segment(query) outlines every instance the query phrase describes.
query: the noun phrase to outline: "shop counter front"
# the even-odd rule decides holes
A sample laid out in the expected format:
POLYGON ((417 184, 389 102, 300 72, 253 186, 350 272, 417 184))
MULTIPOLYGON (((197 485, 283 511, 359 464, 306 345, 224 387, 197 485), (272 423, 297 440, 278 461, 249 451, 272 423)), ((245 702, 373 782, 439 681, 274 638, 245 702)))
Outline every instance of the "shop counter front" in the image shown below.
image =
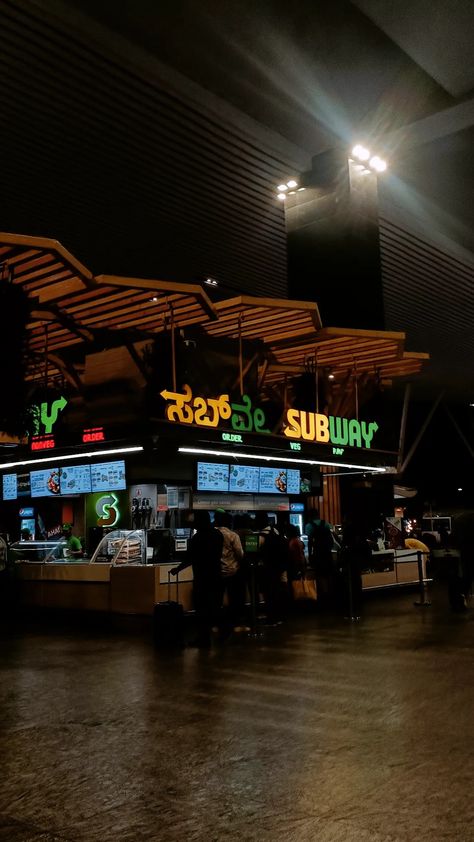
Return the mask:
MULTIPOLYGON (((152 565, 130 564, 91 563, 84 560, 80 562, 37 562, 19 561, 16 565, 20 582, 20 597, 22 605, 49 608, 119 613, 124 614, 152 614, 155 602, 168 600, 168 571, 176 566, 177 562, 164 563, 152 565)), ((179 574, 179 601, 187 612, 192 609, 192 571, 190 567, 179 574)), ((171 577, 171 599, 176 600, 176 577, 171 577)))
MULTIPOLYGON (((373 551, 370 566, 362 571, 362 584, 364 590, 410 584, 417 584, 419 580, 418 562, 416 549, 388 549, 379 551, 373 551)), ((422 553, 423 577, 427 579, 426 568, 426 553, 422 553)))

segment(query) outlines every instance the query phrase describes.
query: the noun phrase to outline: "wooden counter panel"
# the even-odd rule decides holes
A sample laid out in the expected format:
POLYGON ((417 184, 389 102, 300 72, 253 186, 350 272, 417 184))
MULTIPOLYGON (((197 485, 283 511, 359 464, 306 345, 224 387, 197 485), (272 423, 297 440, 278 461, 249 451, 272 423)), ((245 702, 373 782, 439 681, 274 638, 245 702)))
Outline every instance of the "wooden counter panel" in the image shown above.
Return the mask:
POLYGON ((83 582, 108 582, 110 579, 110 571, 111 567, 109 564, 67 563, 38 563, 18 562, 20 578, 28 580, 83 582))

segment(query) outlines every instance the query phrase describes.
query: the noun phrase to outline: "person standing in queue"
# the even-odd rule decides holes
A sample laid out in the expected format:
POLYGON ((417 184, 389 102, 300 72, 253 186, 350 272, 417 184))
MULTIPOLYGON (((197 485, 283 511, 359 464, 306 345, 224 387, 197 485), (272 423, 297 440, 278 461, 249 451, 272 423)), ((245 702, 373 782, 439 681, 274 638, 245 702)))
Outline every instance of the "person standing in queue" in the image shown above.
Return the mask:
POLYGON ((230 516, 222 509, 216 509, 214 517, 214 525, 220 532, 223 538, 223 546, 221 559, 219 604, 222 608, 224 596, 227 592, 228 605, 227 620, 220 624, 221 637, 225 637, 233 630, 237 632, 247 630, 249 628, 241 625, 245 600, 244 581, 241 566, 244 553, 239 535, 230 528, 231 523, 230 516))
POLYGON ((62 528, 62 536, 65 540, 65 545, 63 551, 64 558, 73 558, 77 559, 83 557, 83 550, 80 539, 72 534, 72 523, 63 523, 62 528))
POLYGON ((190 644, 199 648, 208 648, 211 644, 211 629, 215 622, 219 607, 220 573, 223 544, 223 537, 220 531, 211 525, 209 512, 197 510, 194 514, 194 526, 196 531, 190 540, 187 558, 176 567, 170 570, 171 575, 177 575, 188 566, 192 566, 193 572, 193 600, 196 622, 196 639, 190 644))
POLYGON ((360 620, 362 611, 362 571, 370 561, 371 555, 371 549, 366 536, 368 531, 358 520, 348 518, 343 525, 343 546, 341 556, 341 563, 344 580, 344 593, 343 597, 345 618, 354 621, 360 620))
POLYGON ((308 549, 310 565, 315 572, 317 591, 318 606, 324 608, 330 606, 335 597, 335 578, 336 570, 333 557, 334 542, 331 525, 319 516, 319 511, 315 509, 310 512, 310 518, 305 528, 305 533, 308 537, 308 549))
POLYGON ((288 569, 288 541, 270 522, 266 513, 259 513, 258 523, 260 528, 259 541, 259 549, 261 577, 261 589, 264 597, 267 615, 265 625, 270 626, 281 625, 285 615, 286 589, 282 579, 284 574, 288 569))

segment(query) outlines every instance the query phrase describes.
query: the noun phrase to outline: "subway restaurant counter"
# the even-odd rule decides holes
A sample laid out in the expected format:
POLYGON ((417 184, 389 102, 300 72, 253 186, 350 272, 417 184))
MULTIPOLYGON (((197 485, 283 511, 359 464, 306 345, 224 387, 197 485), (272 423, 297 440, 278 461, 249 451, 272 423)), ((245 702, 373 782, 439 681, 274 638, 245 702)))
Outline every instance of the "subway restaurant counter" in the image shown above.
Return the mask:
MULTIPOLYGON (((124 614, 152 614, 155 603, 176 598, 175 577, 172 577, 171 593, 168 598, 168 572, 178 562, 163 563, 156 565, 117 565, 81 562, 57 562, 43 563, 18 561, 17 566, 20 583, 20 599, 24 606, 119 613, 124 614)), ((187 612, 192 609, 192 573, 190 567, 179 575, 179 601, 187 612)))

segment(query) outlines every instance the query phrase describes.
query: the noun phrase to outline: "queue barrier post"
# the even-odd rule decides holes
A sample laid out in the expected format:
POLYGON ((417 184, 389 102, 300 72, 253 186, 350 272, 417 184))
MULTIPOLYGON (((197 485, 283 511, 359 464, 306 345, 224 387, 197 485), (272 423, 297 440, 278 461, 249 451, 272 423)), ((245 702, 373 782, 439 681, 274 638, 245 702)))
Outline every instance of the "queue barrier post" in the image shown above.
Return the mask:
POLYGON ((417 607, 431 607, 431 602, 428 597, 426 581, 424 576, 423 563, 423 554, 420 550, 416 552, 417 558, 418 572, 420 591, 420 599, 413 604, 417 607))
POLYGON ((249 637, 256 638, 261 636, 261 632, 259 631, 257 619, 257 598, 256 575, 256 561, 252 558, 249 562, 249 584, 250 606, 250 631, 248 634, 249 637))

